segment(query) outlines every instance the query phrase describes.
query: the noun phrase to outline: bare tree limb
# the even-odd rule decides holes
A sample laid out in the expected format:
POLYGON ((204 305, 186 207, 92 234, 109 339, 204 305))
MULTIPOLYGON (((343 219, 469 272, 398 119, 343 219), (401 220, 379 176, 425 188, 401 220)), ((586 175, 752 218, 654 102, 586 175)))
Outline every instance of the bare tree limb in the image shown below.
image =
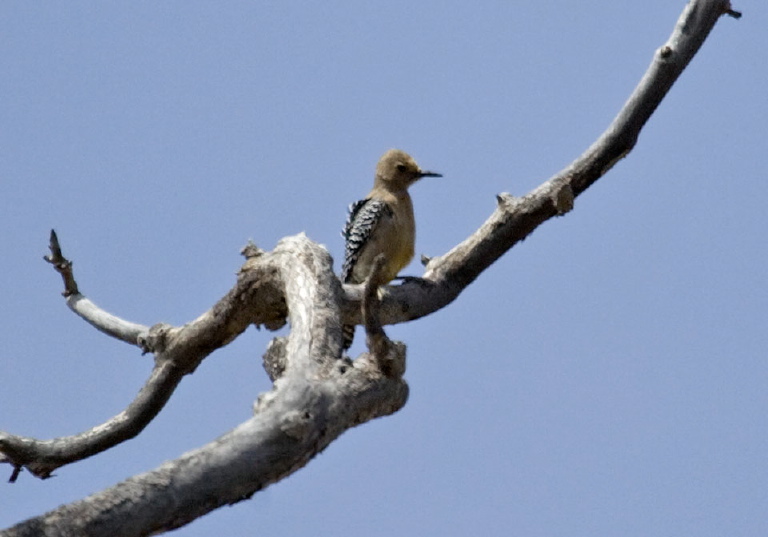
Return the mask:
POLYGON ((247 246, 245 264, 233 289, 206 313, 182 327, 157 324, 151 329, 106 316, 80 294, 70 267, 53 234, 49 259, 63 277, 69 307, 100 330, 155 354, 155 370, 135 401, 122 413, 105 424, 80 435, 41 442, 0 432, 0 451, 14 467, 14 477, 22 466, 43 477, 59 466, 97 452, 138 433, 161 408, 185 374, 192 373, 206 356, 234 339, 251 324, 279 327, 289 318, 292 329, 287 339, 273 340, 264 360, 275 387, 258 398, 254 417, 213 442, 145 474, 137 476, 97 494, 22 523, 0 535, 145 535, 178 527, 222 505, 237 502, 302 467, 345 430, 365 421, 397 411, 407 400, 408 388, 401 376, 405 366, 403 345, 388 340, 381 326, 422 317, 449 304, 492 263, 546 220, 572 210, 574 200, 635 146, 640 131, 722 15, 739 16, 727 0, 692 0, 686 7, 668 41, 656 51, 652 63, 621 111, 602 136, 570 165, 523 198, 500 193, 495 211, 475 233, 444 255, 428 260, 423 279, 378 291, 376 268, 366 284, 342 287, 333 273, 329 253, 302 235, 282 240, 271 254, 247 246), (353 361, 341 357, 341 325, 363 321, 370 351, 353 361))
POLYGON ((110 448, 119 443, 134 437, 141 432, 163 407, 170 397, 183 376, 183 372, 171 362, 164 361, 155 365, 150 377, 133 402, 123 411, 103 424, 77 435, 46 440, 17 436, 0 431, 0 462, 10 462, 15 468, 9 481, 13 482, 18 476, 18 470, 23 467, 27 469, 34 475, 41 478, 50 477, 53 471, 62 466, 88 457, 110 448))
MULTIPOLYGON (((17 436, 0 431, 0 461, 12 464, 14 468, 10 480, 15 481, 22 467, 27 468, 34 476, 48 478, 57 468, 106 450, 139 434, 164 406, 184 376, 193 372, 207 355, 228 343, 253 323, 264 323, 277 327, 285 322, 286 308, 279 266, 292 266, 288 260, 303 254, 302 246, 309 242, 306 238, 296 241, 285 241, 270 255, 252 255, 247 261, 234 288, 210 310, 194 321, 181 327, 160 324, 137 331, 137 344, 146 351, 155 352, 155 365, 146 383, 126 409, 106 422, 78 435, 45 440, 17 436)), ((76 312, 100 330, 121 339, 135 324, 126 322, 99 309, 78 292, 66 298, 90 305, 76 312), (117 327, 112 331, 109 323, 117 327)), ((71 280, 71 263, 63 257, 57 240, 57 266, 64 266, 69 272, 64 281, 71 280)))
POLYGON ((371 360, 340 360, 341 334, 339 319, 340 284, 332 272, 331 259, 327 252, 304 237, 284 239, 272 255, 264 256, 263 263, 284 272, 275 279, 285 279, 285 296, 293 329, 288 337, 285 374, 276 381, 273 390, 261 396, 256 406, 254 417, 213 442, 151 472, 131 478, 107 490, 18 525, 4 532, 4 536, 37 535, 146 535, 179 527, 220 506, 244 500, 259 490, 299 469, 344 431, 365 421, 397 411, 407 400, 408 388, 402 378, 384 374, 371 360))
POLYGON ((49 246, 52 255, 44 256, 45 260, 53 265, 56 271, 60 273, 64 282, 65 289, 62 293, 70 309, 100 331, 117 339, 136 345, 140 338, 149 331, 148 327, 138 324, 129 322, 116 317, 101 309, 80 293, 73 272, 73 263, 63 256, 58 237, 55 231, 51 230, 49 246))
MULTIPOLYGON (((721 15, 735 15, 728 0, 691 0, 685 8, 666 43, 657 50, 648 69, 616 117, 603 134, 580 156, 567 167, 520 199, 505 193, 498 196, 496 209, 480 228, 445 255, 429 259, 421 282, 407 281, 402 285, 390 287, 381 307, 381 320, 383 324, 401 323, 428 315, 448 305, 487 268, 517 243, 525 239, 541 224, 570 210, 573 199, 582 193, 630 152, 636 143, 641 130, 705 40, 721 15)), ((361 323, 360 304, 362 297, 362 285, 345 284, 344 322, 350 324, 361 323)))

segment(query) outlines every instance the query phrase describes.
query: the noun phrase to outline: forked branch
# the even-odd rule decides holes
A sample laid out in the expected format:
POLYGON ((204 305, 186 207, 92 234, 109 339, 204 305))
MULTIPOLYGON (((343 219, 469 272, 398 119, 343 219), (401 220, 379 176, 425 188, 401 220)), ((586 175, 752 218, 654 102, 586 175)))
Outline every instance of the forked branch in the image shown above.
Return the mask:
POLYGON ((15 467, 14 477, 22 466, 43 478, 63 464, 103 450, 137 433, 160 409, 182 377, 194 370, 207 355, 234 339, 251 324, 279 327, 289 318, 293 329, 287 339, 275 342, 265 358, 275 388, 258 399, 254 417, 212 443, 114 487, 11 528, 3 536, 60 534, 143 535, 176 528, 222 505, 238 501, 298 470, 346 429, 400 409, 407 399, 408 388, 403 379, 404 347, 387 339, 381 326, 422 317, 449 304, 493 262, 547 220, 572 210, 574 200, 633 148, 641 130, 722 15, 739 16, 727 0, 692 0, 685 8, 668 41, 657 50, 645 75, 605 133, 568 167, 522 198, 500 193, 495 211, 475 233, 444 255, 429 260, 422 280, 378 291, 375 270, 366 284, 342 287, 333 274, 329 253, 303 236, 284 239, 271 254, 251 247, 235 287, 210 310, 183 327, 159 325, 149 328, 109 316, 80 294, 68 261, 63 256, 54 233, 49 260, 63 276, 68 306, 98 329, 155 354, 155 369, 140 395, 119 417, 82 435, 42 442, 0 432, 0 453, 15 467), (341 324, 365 323, 370 351, 354 361, 341 357, 341 324))

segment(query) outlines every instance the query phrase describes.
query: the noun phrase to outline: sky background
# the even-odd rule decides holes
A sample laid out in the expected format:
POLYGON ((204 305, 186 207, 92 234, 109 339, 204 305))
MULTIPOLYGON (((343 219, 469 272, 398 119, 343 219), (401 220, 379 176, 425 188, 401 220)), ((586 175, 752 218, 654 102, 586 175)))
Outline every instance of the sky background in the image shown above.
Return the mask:
MULTIPOLYGON (((571 162, 606 128, 669 35, 685 1, 395 2, 3 2, 0 6, 0 289, 0 430, 44 439, 77 433, 109 419, 130 403, 152 368, 152 357, 96 331, 65 308, 60 277, 43 260, 51 227, 56 229, 84 294, 110 312, 137 323, 186 323, 213 305, 233 285, 247 239, 271 250, 281 237, 302 232, 329 248, 339 269, 346 206, 369 191, 377 158, 391 146, 409 151, 423 167, 445 174, 414 186, 418 254, 441 255, 470 234, 492 213, 498 192, 523 195, 571 162)), ((724 17, 645 128, 634 151, 581 197, 566 217, 549 221, 490 268, 449 307, 419 321, 388 328, 390 337, 407 342, 410 400, 400 412, 349 431, 301 471, 238 505, 221 509, 172 534, 181 536, 467 536, 708 536, 768 534, 768 293, 766 277, 768 69, 768 3, 740 0, 741 21, 724 17)), ((44 482, 23 473, 15 485, 0 483, 0 528, 91 494, 212 440, 249 417, 254 399, 269 386, 260 358, 272 334, 252 329, 203 363, 140 436, 96 457, 62 468, 44 482)), ((417 276, 423 269, 416 261, 404 272, 417 276)))

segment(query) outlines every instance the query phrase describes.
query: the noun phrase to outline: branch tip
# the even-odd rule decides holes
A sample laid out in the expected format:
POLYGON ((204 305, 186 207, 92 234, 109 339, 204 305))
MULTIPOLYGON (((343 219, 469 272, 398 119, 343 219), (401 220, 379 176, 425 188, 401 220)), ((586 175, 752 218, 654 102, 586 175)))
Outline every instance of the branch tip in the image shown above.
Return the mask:
POLYGON ((57 235, 54 229, 51 229, 49 243, 49 248, 54 258, 61 258, 62 256, 60 246, 57 235))
POLYGON ((64 257, 60 245, 56 232, 52 229, 50 234, 49 247, 51 254, 43 257, 45 261, 53 265, 56 271, 60 273, 64 282, 65 290, 61 293, 65 297, 80 294, 77 284, 74 278, 72 267, 74 263, 64 257))

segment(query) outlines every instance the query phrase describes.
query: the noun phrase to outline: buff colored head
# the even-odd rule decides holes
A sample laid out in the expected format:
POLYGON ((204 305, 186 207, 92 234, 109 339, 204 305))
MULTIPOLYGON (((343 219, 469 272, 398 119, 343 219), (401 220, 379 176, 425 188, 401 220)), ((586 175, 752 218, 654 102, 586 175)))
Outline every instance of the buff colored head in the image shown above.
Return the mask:
POLYGON ((382 156, 377 165, 375 182, 391 190, 404 190, 423 177, 442 177, 441 174, 429 171, 422 170, 411 156, 399 149, 391 149, 382 156))

